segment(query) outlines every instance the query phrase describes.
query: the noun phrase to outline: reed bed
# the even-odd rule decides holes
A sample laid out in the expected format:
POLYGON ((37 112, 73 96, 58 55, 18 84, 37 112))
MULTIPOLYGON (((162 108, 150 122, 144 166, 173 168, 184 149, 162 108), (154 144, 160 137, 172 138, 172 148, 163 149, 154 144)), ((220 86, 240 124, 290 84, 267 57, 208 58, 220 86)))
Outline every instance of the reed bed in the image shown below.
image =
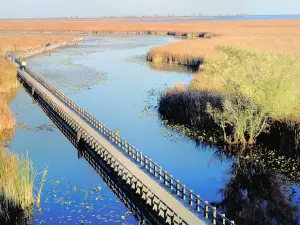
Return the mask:
POLYGON ((227 36, 239 34, 243 36, 248 36, 249 34, 258 35, 266 33, 272 36, 279 34, 292 34, 299 33, 299 20, 296 19, 292 20, 275 20, 253 21, 206 21, 184 22, 146 22, 120 22, 115 20, 103 19, 46 19, 40 20, 36 19, 21 19, 17 20, 0 20, 0 30, 5 31, 19 31, 42 32, 61 32, 84 33, 91 33, 96 32, 101 33, 105 32, 116 33, 127 33, 150 32, 160 34, 169 32, 186 33, 195 33, 202 34, 206 33, 219 34, 223 36, 227 36))
POLYGON ((8 53, 9 52, 13 52, 26 51, 38 48, 43 47, 48 43, 56 43, 61 42, 72 39, 74 37, 66 36, 52 36, 32 35, 28 35, 13 34, 9 35, 1 35, 0 38, 0 55, 4 55, 8 53))
POLYGON ((7 140, 11 138, 13 133, 16 122, 15 118, 14 117, 9 108, 7 101, 0 96, 0 140, 7 140))
POLYGON ((17 224, 30 224, 30 220, 32 219, 33 205, 36 203, 38 207, 39 207, 42 190, 44 186, 45 181, 48 170, 46 168, 40 173, 38 173, 33 166, 32 161, 28 158, 28 154, 24 155, 18 155, 9 151, 4 149, 0 149, 0 223, 4 225, 17 224), (35 179, 39 174, 42 175, 41 181, 39 187, 35 187, 35 179))
POLYGON ((223 130, 223 135, 219 135, 218 138, 229 144, 254 144, 262 133, 267 133, 274 124, 299 123, 300 119, 299 109, 300 103, 300 93, 299 89, 300 83, 300 56, 294 56, 282 54, 266 53, 235 47, 230 47, 222 46, 217 48, 220 55, 216 60, 207 60, 202 71, 197 74, 189 85, 186 91, 174 91, 174 88, 167 91, 161 96, 159 107, 159 111, 164 118, 177 123, 186 125, 194 129, 202 130, 208 130, 204 127, 207 121, 210 121, 208 128, 214 129, 218 135, 220 130, 223 130), (209 99, 205 97, 208 93, 215 93, 209 99))
POLYGON ((0 58, 0 93, 4 92, 8 92, 17 88, 18 86, 18 82, 16 76, 17 71, 13 64, 9 62, 3 57, 4 58, 0 58))
POLYGON ((295 56, 299 54, 300 50, 300 27, 299 29, 299 33, 290 34, 286 33, 285 35, 281 34, 275 34, 272 36, 266 33, 258 34, 249 34, 248 36, 244 36, 244 34, 239 34, 228 36, 220 36, 209 39, 184 40, 179 42, 171 43, 167 45, 153 48, 147 53, 147 60, 156 63, 167 63, 182 64, 190 66, 199 65, 208 60, 213 60, 218 58, 219 56, 218 46, 236 46, 241 48, 245 48, 264 53, 285 54, 295 56))
POLYGON ((155 64, 176 64, 181 65, 188 66, 192 68, 198 69, 199 67, 203 62, 203 57, 190 54, 180 54, 167 51, 158 51, 154 49, 151 50, 151 51, 147 53, 147 61, 151 62, 155 64))
POLYGON ((25 224, 26 219, 31 216, 30 215, 31 208, 34 202, 34 197, 33 193, 34 185, 34 179, 36 175, 36 172, 32 165, 32 162, 28 158, 28 156, 18 156, 6 150, 1 149, 0 152, 0 206, 1 204, 0 213, 0 218, 1 224, 25 224))

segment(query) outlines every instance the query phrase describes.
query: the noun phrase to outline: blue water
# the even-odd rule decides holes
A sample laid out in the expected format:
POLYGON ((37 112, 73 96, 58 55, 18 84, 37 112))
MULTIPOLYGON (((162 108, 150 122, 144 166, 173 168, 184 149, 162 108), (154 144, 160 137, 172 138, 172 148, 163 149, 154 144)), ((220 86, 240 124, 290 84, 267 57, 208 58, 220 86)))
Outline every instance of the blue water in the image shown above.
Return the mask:
MULTIPOLYGON (((29 60, 28 64, 35 71, 66 94, 77 103, 113 130, 118 129, 122 137, 139 149, 173 175, 189 188, 209 202, 222 200, 219 190, 224 187, 229 180, 235 178, 235 170, 227 174, 233 162, 225 157, 221 158, 216 155, 216 149, 208 147, 197 147, 193 141, 174 133, 166 133, 156 112, 151 110, 144 114, 144 110, 150 104, 155 105, 161 91, 179 82, 186 83, 192 79, 191 75, 177 72, 160 72, 152 70, 142 59, 148 51, 154 46, 166 44, 177 40, 168 37, 148 36, 126 36, 88 36, 84 44, 56 50, 49 56, 42 55, 29 60)), ((81 224, 82 219, 93 224, 113 224, 123 222, 127 224, 138 224, 132 215, 124 215, 128 210, 111 191, 85 160, 78 160, 76 150, 58 129, 53 124, 38 105, 33 103, 29 95, 20 87, 18 95, 11 105, 18 122, 27 125, 31 129, 19 127, 10 145, 10 149, 15 152, 22 153, 27 151, 36 168, 41 171, 47 164, 48 168, 48 178, 42 198, 42 213, 36 213, 37 224, 44 220, 48 224, 64 223, 69 224, 81 224), (41 130, 37 131, 37 127, 47 124, 52 130, 41 130)), ((299 197, 299 188, 294 189, 299 197)), ((294 198, 292 202, 296 202, 298 198, 294 198)), ((281 208, 275 208, 275 212, 281 208)))
POLYGON ((209 17, 205 18, 205 17, 200 18, 202 17, 194 18, 196 17, 190 18, 189 17, 183 18, 175 18, 177 19, 170 18, 153 20, 149 19, 141 19, 123 20, 123 22, 184 22, 203 21, 233 21, 252 20, 280 20, 285 19, 300 19, 300 15, 254 15, 252 16, 221 16, 209 17))
MULTIPOLYGON (((51 82, 60 88, 63 92, 68 93, 69 97, 113 130, 118 129, 125 139, 162 166, 176 177, 195 191, 203 194, 202 196, 209 200, 215 199, 215 194, 206 190, 220 188, 222 184, 222 175, 219 171, 225 170, 229 165, 212 160, 214 150, 197 148, 194 142, 182 137, 172 137, 162 134, 162 128, 160 120, 157 115, 153 116, 144 116, 142 111, 152 99, 148 96, 149 91, 154 90, 157 98, 159 91, 180 82, 186 83, 191 79, 190 75, 184 74, 153 71, 146 63, 128 63, 127 59, 135 55, 143 55, 154 45, 167 43, 174 40, 170 38, 149 36, 120 38, 116 37, 100 37, 88 38, 84 44, 66 49, 57 50, 51 57, 43 56, 31 59, 29 63, 36 72, 43 75, 51 82), (88 89, 74 93, 64 86, 69 80, 59 71, 65 71, 66 66, 58 63, 63 59, 71 56, 73 64, 79 64, 83 66, 70 66, 71 71, 84 72, 93 67, 93 72, 106 73, 107 79, 103 84, 92 86, 88 89), (61 77, 51 79, 55 75, 61 77)), ((76 72, 70 74, 74 79, 76 72)))

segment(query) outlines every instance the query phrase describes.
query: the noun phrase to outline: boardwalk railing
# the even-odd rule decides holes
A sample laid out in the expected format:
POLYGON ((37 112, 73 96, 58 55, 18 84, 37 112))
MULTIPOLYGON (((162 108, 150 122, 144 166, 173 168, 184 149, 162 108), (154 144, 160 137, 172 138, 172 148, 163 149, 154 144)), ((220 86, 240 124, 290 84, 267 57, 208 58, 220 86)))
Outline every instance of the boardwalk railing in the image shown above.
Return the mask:
MULTIPOLYGON (((143 196, 144 199, 147 199, 148 195, 152 195, 150 204, 158 210, 163 212, 162 218, 166 218, 167 223, 174 224, 181 224, 188 225, 181 217, 173 212, 172 208, 165 203, 161 201, 160 202, 158 197, 151 193, 151 190, 144 185, 143 185, 141 181, 126 169, 126 165, 122 165, 118 160, 114 158, 110 152, 101 146, 101 145, 98 141, 88 134, 86 130, 82 128, 80 124, 65 113, 63 109, 54 101, 50 99, 44 91, 40 89, 35 87, 32 82, 28 80, 19 73, 20 79, 26 82, 32 90, 32 94, 37 94, 61 117, 70 124, 74 130, 79 130, 82 136, 86 137, 86 142, 91 146, 93 146, 97 153, 108 164, 118 173, 118 175, 130 185, 134 185, 138 193, 143 196)), ((80 107, 76 106, 81 116, 83 111, 80 107)), ((74 104, 68 101, 69 106, 74 109, 74 104)), ((32 71, 28 71, 32 76, 32 71)), ((54 87, 53 91, 57 90, 54 87)), ((46 81, 44 84, 47 85, 46 81)))
MULTIPOLYGON (((31 70, 27 68, 27 72, 35 79, 59 98, 69 107, 75 111, 81 118, 89 122, 89 124, 97 130, 112 143, 120 149, 125 154, 147 171, 171 192, 188 205, 194 209, 195 213, 200 213, 214 224, 231 225, 235 225, 234 221, 230 221, 224 214, 217 211, 216 208, 209 204, 208 201, 205 201, 179 181, 166 171, 154 161, 146 156, 140 151, 132 145, 128 143, 118 135, 103 124, 90 114, 67 97, 56 88, 51 85, 31 70)), ((99 153, 118 167, 118 171, 127 177, 130 176, 130 184, 132 180, 138 181, 138 177, 131 176, 125 166, 120 164, 117 160, 113 159, 112 155, 102 147, 99 153)), ((46 94, 41 90, 36 90, 34 86, 29 81, 25 81, 32 87, 33 91, 38 92, 48 103, 52 107, 62 113, 55 102, 48 98, 46 94)), ((73 119, 72 123, 74 127, 79 128, 78 135, 81 136, 88 136, 87 132, 75 121, 73 119)), ((88 142, 89 144, 97 146, 102 145, 90 136, 88 142)), ((171 208, 165 204, 164 204, 163 208, 165 208, 165 214, 168 210, 172 212, 171 208)), ((20 62, 17 58, 16 62, 20 65, 20 62)), ((179 215, 175 215, 180 218, 179 215)), ((182 221, 185 225, 184 221, 182 221)))

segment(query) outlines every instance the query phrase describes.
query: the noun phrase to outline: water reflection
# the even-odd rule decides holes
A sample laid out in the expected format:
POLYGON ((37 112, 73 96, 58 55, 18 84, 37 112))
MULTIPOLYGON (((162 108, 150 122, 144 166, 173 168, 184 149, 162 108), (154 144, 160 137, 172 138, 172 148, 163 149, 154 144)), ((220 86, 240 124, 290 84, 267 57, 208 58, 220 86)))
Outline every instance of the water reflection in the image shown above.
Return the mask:
MULTIPOLYGON (((232 219, 238 224, 251 225, 255 224, 260 225, 272 225, 276 224, 285 225, 289 224, 293 225, 299 224, 299 209, 297 203, 296 204, 297 193, 295 189, 292 185, 290 177, 288 177, 288 170, 293 168, 286 168, 286 171, 281 171, 280 166, 277 168, 271 165, 278 163, 281 157, 266 158, 264 152, 269 151, 267 150, 257 149, 260 151, 255 151, 251 148, 251 154, 248 153, 234 157, 231 154, 230 158, 236 157, 231 166, 231 167, 228 171, 229 178, 222 189, 218 192, 222 195, 222 200, 214 203, 220 211, 223 211, 228 217, 232 219)), ((216 154, 218 158, 228 157, 223 153, 219 152, 216 154)))

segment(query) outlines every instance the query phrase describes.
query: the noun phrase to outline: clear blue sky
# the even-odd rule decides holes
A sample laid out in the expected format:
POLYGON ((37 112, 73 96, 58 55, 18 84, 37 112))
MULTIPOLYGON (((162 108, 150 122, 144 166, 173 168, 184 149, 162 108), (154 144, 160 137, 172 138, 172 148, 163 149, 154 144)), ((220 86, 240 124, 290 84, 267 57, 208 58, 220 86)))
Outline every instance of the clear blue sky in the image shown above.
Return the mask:
POLYGON ((285 14, 300 14, 300 0, 1 0, 0 18, 33 18, 56 17, 74 16, 85 17, 121 16, 128 15, 134 15, 138 16, 159 14, 162 15, 170 14, 181 15, 204 14, 214 15, 223 14, 235 14, 240 13, 256 15, 285 14))

